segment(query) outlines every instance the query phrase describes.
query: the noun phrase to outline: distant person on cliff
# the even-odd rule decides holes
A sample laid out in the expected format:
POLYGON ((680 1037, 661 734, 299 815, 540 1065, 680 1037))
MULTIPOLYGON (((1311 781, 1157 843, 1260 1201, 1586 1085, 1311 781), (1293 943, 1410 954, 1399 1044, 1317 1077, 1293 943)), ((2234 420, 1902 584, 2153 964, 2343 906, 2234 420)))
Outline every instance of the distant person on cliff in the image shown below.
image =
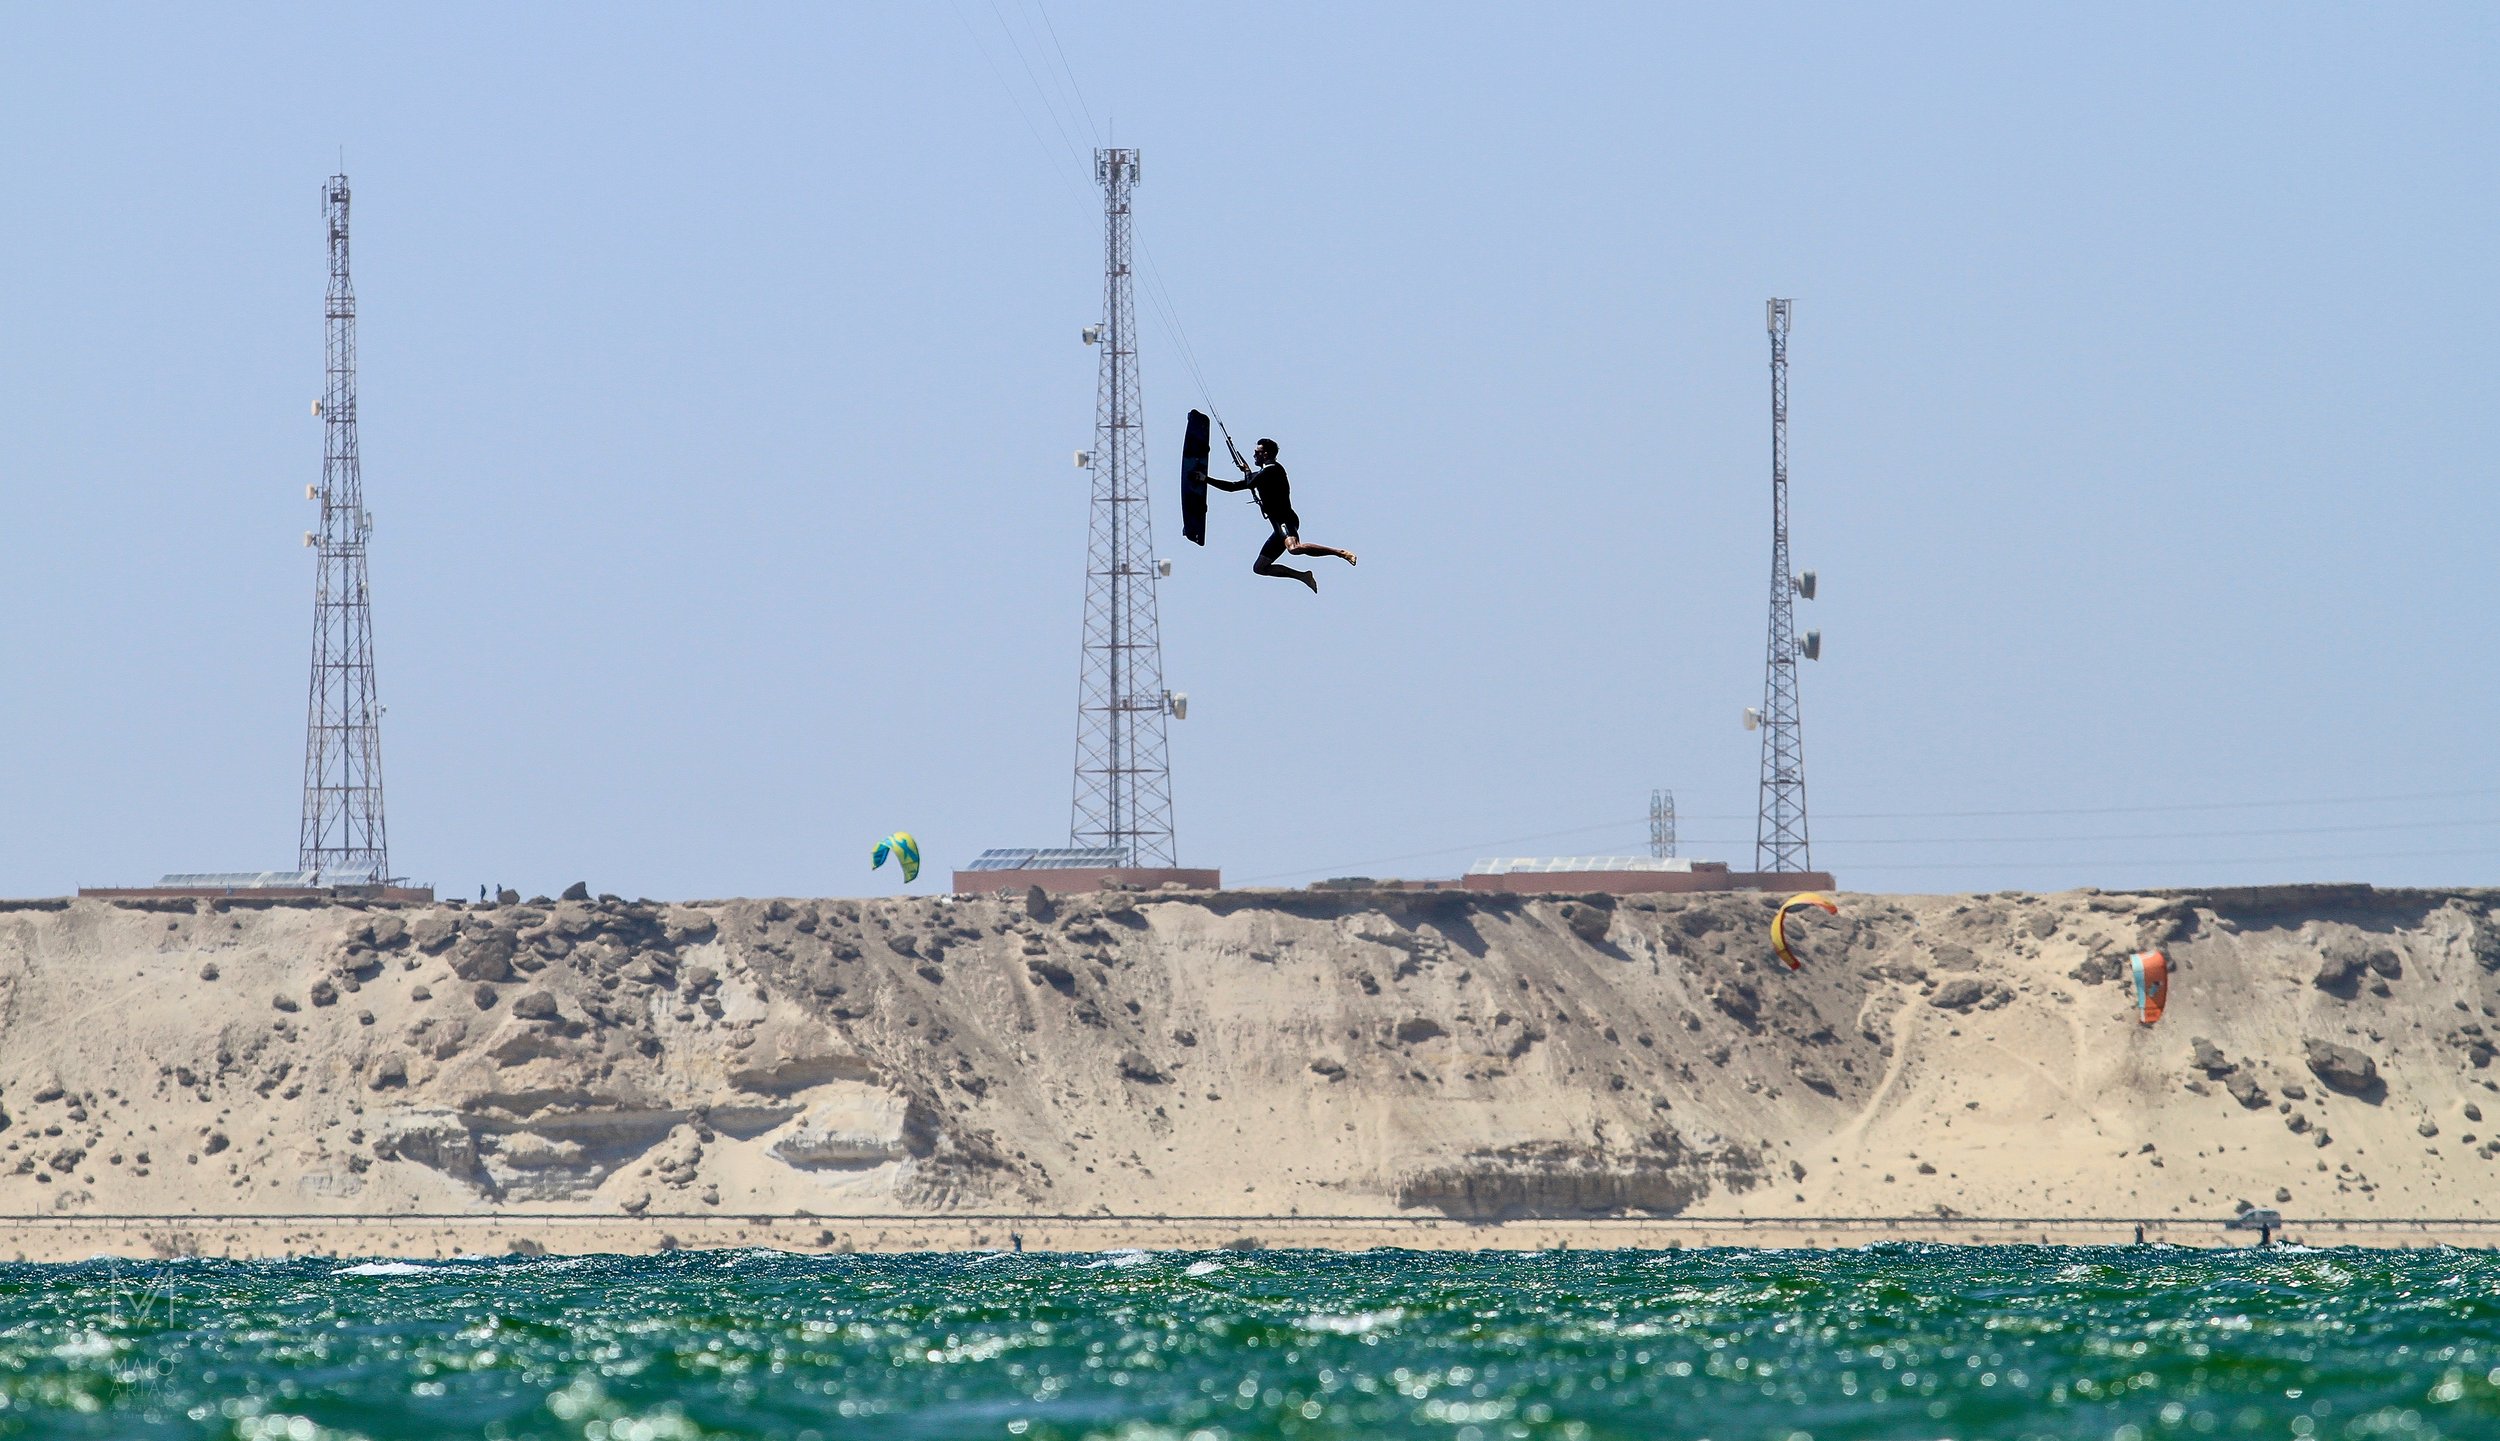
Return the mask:
POLYGON ((1245 476, 1241 481, 1226 481, 1210 477, 1206 484, 1227 491, 1251 490, 1262 515, 1271 523, 1272 533, 1261 549, 1253 567, 1255 574, 1298 580, 1316 593, 1319 587, 1311 571, 1275 564, 1282 554, 1337 556, 1351 565, 1358 563, 1353 552, 1300 540, 1299 519, 1291 504, 1288 476, 1284 468, 1277 463, 1278 447, 1274 440, 1263 438, 1254 443, 1253 462, 1242 460, 1236 451, 1233 457, 1245 476))

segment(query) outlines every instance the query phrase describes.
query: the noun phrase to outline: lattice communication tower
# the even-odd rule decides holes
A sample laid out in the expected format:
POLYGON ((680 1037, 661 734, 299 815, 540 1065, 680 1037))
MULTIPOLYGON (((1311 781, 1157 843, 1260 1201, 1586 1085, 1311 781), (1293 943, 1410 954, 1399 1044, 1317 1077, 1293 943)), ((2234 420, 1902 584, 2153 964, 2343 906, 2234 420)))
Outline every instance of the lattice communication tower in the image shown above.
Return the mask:
POLYGON ((1650 845, 1653 858, 1674 858, 1677 852, 1675 801, 1671 790, 1653 789, 1650 805, 1650 845))
POLYGON ((1789 534, 1788 419, 1789 388, 1788 342, 1792 301, 1775 297, 1768 302, 1767 323, 1771 343, 1773 548, 1764 705, 1758 716, 1762 739, 1756 870, 1771 873, 1810 871, 1811 866, 1798 687, 1798 660, 1819 658, 1820 634, 1809 630, 1801 640, 1794 627, 1793 599, 1814 597, 1814 573, 1792 573, 1789 534))
POLYGON ((389 880, 367 562, 372 523, 361 490, 357 417, 355 305, 349 267, 349 185, 342 173, 331 177, 322 190, 330 259, 326 307, 326 388, 317 410, 324 423, 325 444, 322 480, 309 496, 320 503, 320 529, 305 536, 317 555, 316 611, 309 695, 299 867, 324 884, 382 884, 389 880))
POLYGON ((1094 174, 1104 194, 1104 320, 1085 337, 1100 346, 1095 442, 1089 457, 1092 485, 1078 736, 1070 844, 1119 848, 1131 867, 1169 867, 1177 864, 1165 722, 1174 700, 1164 686, 1160 653, 1154 549, 1135 334, 1131 202, 1140 172, 1135 149, 1096 149, 1094 174))

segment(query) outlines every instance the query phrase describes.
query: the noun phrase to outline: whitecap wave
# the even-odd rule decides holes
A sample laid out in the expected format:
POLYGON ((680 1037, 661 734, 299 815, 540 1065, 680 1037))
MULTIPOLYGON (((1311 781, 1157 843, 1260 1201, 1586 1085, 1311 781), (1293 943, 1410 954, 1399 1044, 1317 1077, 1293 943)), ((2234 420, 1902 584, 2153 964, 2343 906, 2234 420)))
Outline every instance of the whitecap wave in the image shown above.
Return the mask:
POLYGON ((1393 1325, 1402 1320, 1406 1314, 1403 1307, 1391 1307, 1382 1310, 1341 1315, 1316 1313, 1304 1317, 1297 1323, 1301 1329, 1345 1336, 1360 1336, 1382 1326, 1393 1325))

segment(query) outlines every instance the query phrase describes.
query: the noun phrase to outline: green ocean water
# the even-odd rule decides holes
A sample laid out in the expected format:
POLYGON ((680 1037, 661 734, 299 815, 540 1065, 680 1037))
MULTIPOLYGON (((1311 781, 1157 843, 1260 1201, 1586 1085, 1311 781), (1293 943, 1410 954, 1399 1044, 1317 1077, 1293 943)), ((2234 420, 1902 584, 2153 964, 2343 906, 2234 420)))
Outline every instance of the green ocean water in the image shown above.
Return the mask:
POLYGON ((0 1435, 49 1437, 954 1438, 1550 1437, 1665 1438, 2500 1437, 2500 1260, 2485 1252, 1882 1246, 1837 1252, 1726 1250, 1445 1255, 1402 1251, 812 1258, 757 1252, 399 1263, 201 1261, 0 1267, 0 1435))

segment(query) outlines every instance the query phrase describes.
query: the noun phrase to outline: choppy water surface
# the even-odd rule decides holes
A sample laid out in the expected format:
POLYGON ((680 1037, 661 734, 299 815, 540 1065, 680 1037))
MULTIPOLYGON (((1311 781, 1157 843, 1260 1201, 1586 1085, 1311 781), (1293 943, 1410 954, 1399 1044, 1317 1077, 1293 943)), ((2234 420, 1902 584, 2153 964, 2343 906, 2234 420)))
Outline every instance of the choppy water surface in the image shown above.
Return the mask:
POLYGON ((0 1267, 0 1436, 497 1437, 1149 1438, 1350 1437, 1900 1438, 2497 1437, 2500 1426, 2500 1261, 2483 1252, 2256 1252, 1909 1246, 1838 1252, 1717 1251, 1443 1255, 1404 1252, 807 1258, 750 1252, 406 1264, 299 1261, 0 1267))

